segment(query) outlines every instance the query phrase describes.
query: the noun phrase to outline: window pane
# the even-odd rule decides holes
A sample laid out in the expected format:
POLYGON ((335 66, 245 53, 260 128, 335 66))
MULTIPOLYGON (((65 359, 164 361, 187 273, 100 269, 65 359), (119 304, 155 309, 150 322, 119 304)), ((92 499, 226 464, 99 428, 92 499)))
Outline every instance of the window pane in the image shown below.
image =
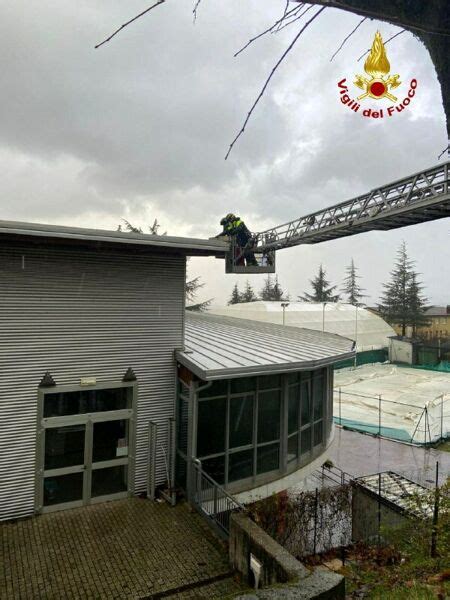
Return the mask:
POLYGON ((85 426, 86 425, 69 426, 53 428, 45 430, 45 456, 44 469, 52 469, 84 464, 85 426))
POLYGON ((231 392, 232 394, 236 393, 256 391, 256 377, 247 378, 232 379, 230 383, 231 387, 231 392))
POLYGON ((45 394, 44 399, 44 418, 58 416, 117 410, 125 409, 129 407, 128 396, 130 392, 130 388, 113 388, 115 389, 93 390, 81 390, 70 392, 53 393, 45 394))
POLYGON ((288 463, 292 462, 297 460, 298 456, 298 434, 293 434, 292 436, 288 438, 288 450, 287 457, 288 463))
POLYGON ((178 409, 177 432, 177 446, 179 450, 186 454, 187 453, 188 437, 188 402, 186 399, 179 397, 178 402, 178 409))
POLYGON ((267 376, 263 376, 259 377, 259 390, 277 388, 281 387, 281 376, 279 375, 271 375, 267 376))
POLYGON ((251 444, 253 440, 253 409, 254 399, 253 395, 250 395, 241 397, 231 398, 230 403, 230 417, 229 444, 230 448, 243 446, 251 444))
POLYGON ((110 421, 94 423, 93 428, 93 439, 92 458, 93 462, 105 461, 128 456, 128 420, 119 420, 115 421, 110 421))
POLYGON ((279 439, 280 435, 280 392, 263 392, 258 394, 258 443, 265 442, 279 439))
POLYGON ((199 392, 199 397, 204 398, 218 396, 226 396, 228 392, 228 380, 218 380, 213 382, 211 386, 207 388, 203 391, 199 392))
POLYGON ((267 472, 279 469, 279 443, 277 443, 257 448, 257 472, 258 474, 267 472))
POLYGON ((197 455, 200 457, 223 452, 225 449, 226 399, 218 399, 207 401, 200 401, 198 407, 198 422, 197 445, 197 455))
POLYGON ((297 383, 300 379, 300 372, 292 372, 294 373, 289 373, 285 376, 287 376, 288 385, 289 384, 297 383))
POLYGON ((177 453, 176 457, 175 468, 175 480, 176 486, 182 489, 182 490, 186 490, 186 486, 187 468, 186 460, 177 453))
POLYGON ((46 477, 44 480, 44 506, 48 506, 62 503, 82 500, 83 492, 83 473, 75 473, 73 474, 64 475, 53 477, 46 477))
POLYGON ((127 474, 128 468, 124 465, 114 467, 92 470, 92 484, 91 493, 93 497, 108 495, 127 491, 127 474))
POLYGON ((302 426, 308 423, 310 423, 311 419, 310 394, 310 383, 304 380, 301 384, 301 422, 302 426))
POLYGON ((249 450, 241 451, 229 454, 229 473, 228 480, 229 482, 248 478, 253 475, 253 457, 254 453, 253 448, 249 450))
POLYGON ((301 455, 305 454, 311 450, 311 429, 309 428, 307 429, 302 431, 301 434, 301 455))
POLYGON ((314 410, 314 420, 320 419, 323 415, 324 397, 324 380, 323 375, 319 377, 315 377, 313 381, 314 410))
POLYGON ((218 457, 202 460, 202 468, 210 477, 214 479, 217 483, 222 484, 224 483, 224 467, 225 461, 223 455, 218 457))
POLYGON ((288 405, 288 433, 292 433, 299 429, 299 385, 295 385, 289 388, 288 405))
POLYGON ((323 439, 323 422, 321 421, 319 422, 314 424, 314 446, 316 446, 322 443, 323 439))

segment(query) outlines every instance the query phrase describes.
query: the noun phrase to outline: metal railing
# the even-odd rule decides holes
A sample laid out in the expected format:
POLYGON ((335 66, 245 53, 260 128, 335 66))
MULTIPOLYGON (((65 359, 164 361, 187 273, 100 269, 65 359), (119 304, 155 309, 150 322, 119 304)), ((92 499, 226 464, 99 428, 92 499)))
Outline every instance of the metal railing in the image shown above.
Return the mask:
POLYGON ((221 536, 226 538, 229 536, 230 522, 230 516, 232 512, 244 510, 244 507, 236 500, 226 492, 224 488, 208 475, 202 468, 201 461, 194 458, 191 462, 191 469, 189 487, 189 501, 200 514, 209 522, 221 536))

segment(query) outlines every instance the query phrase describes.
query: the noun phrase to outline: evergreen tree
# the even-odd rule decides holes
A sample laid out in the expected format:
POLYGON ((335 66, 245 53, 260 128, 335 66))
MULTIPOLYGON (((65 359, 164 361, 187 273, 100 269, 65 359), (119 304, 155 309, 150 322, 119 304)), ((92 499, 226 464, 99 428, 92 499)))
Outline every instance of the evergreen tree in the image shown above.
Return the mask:
POLYGON ((409 308, 408 323, 413 329, 413 335, 416 336, 418 328, 429 325, 429 320, 425 314, 427 307, 427 298, 424 297, 422 293, 423 285, 417 281, 417 274, 412 271, 407 291, 409 308))
POLYGON ((243 300, 242 301, 243 294, 239 293, 238 285, 239 284, 235 283, 230 298, 228 302, 228 305, 236 304, 242 302, 243 300))
POLYGON ((425 324, 427 321, 424 315, 426 308, 425 304, 426 300, 422 295, 422 286, 417 280, 417 273, 413 270, 414 262, 409 259, 405 242, 402 243, 397 253, 397 260, 391 273, 391 280, 388 284, 383 284, 384 291, 380 299, 381 301, 378 305, 379 312, 384 319, 392 325, 397 325, 401 327, 403 337, 406 333, 406 327, 410 325, 415 329, 422 324, 425 324))
POLYGON ((347 274, 344 280, 344 284, 342 290, 344 294, 346 294, 348 302, 354 306, 358 306, 362 305, 361 299, 366 296, 366 295, 361 292, 365 290, 360 287, 357 281, 361 277, 357 273, 357 271, 352 257, 350 265, 346 268, 347 274))
POLYGON ((285 294, 280 285, 278 281, 278 277, 275 278, 275 282, 272 281, 270 275, 268 275, 260 292, 260 299, 264 301, 284 301, 289 300, 289 294, 285 294))
POLYGON ((253 289, 248 280, 247 280, 245 289, 243 293, 241 295, 241 302, 254 302, 258 300, 257 296, 255 294, 253 289))
MULTIPOLYGON (((205 284, 200 282, 200 277, 198 277, 186 281, 185 291, 186 303, 191 303, 189 306, 186 306, 186 310, 197 311, 203 311, 207 309, 211 303, 212 299, 197 303, 193 303, 194 302, 198 292, 205 284)), ((125 225, 125 230, 132 233, 143 234, 143 230, 125 219, 122 219, 125 225)), ((156 218, 151 226, 149 226, 150 235, 167 235, 167 232, 159 233, 160 224, 156 218)), ((121 223, 117 226, 117 231, 123 231, 121 223)))
POLYGON ((313 290, 312 294, 305 292, 304 296, 299 296, 299 300, 307 302, 337 302, 339 299, 339 294, 333 294, 333 293, 337 286, 331 286, 329 281, 326 278, 326 272, 321 263, 318 274, 314 279, 310 281, 313 290))

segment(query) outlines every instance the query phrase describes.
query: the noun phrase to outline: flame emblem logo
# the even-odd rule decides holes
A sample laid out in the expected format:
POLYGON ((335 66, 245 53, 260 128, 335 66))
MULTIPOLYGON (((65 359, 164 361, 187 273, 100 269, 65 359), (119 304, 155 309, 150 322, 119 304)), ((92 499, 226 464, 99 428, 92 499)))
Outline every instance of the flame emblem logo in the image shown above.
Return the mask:
POLYGON ((371 50, 365 62, 364 67, 365 72, 370 76, 370 79, 362 75, 355 75, 355 79, 354 84, 361 89, 364 90, 364 94, 361 95, 356 99, 361 100, 368 97, 374 99, 379 100, 383 98, 387 98, 393 102, 397 101, 396 97, 390 93, 390 90, 397 88, 401 83, 398 74, 389 76, 390 66, 380 32, 378 30, 375 35, 371 50))

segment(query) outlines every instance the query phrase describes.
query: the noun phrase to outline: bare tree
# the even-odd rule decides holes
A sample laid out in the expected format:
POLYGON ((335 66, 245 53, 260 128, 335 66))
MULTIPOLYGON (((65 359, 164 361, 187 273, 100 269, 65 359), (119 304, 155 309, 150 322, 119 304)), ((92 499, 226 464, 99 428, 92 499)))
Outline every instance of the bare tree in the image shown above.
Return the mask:
MULTIPOLYGON (((448 0, 434 0, 430 3, 419 0, 309 0, 307 4, 301 0, 291 0, 296 6, 289 8, 289 0, 283 0, 284 7, 281 17, 265 30, 252 38, 235 54, 237 55, 258 39, 269 33, 274 33, 301 21, 307 12, 314 6, 320 7, 307 22, 302 25, 271 71, 249 111, 240 129, 230 145, 225 157, 228 157, 235 144, 244 131, 257 105, 261 99, 277 69, 298 41, 304 31, 322 12, 326 8, 334 8, 354 13, 363 18, 345 38, 331 59, 336 55, 365 19, 376 19, 388 22, 402 29, 387 41, 395 38, 406 30, 410 32, 425 45, 434 64, 441 88, 444 110, 446 115, 448 136, 450 139, 450 71, 448 67, 448 57, 450 53, 450 12, 448 8, 448 0)), ((122 25, 95 47, 98 48, 108 42, 126 27, 167 1, 158 0, 122 25)), ((195 0, 193 10, 195 22, 201 0, 195 0)), ((439 157, 449 149, 445 148, 439 157)))

